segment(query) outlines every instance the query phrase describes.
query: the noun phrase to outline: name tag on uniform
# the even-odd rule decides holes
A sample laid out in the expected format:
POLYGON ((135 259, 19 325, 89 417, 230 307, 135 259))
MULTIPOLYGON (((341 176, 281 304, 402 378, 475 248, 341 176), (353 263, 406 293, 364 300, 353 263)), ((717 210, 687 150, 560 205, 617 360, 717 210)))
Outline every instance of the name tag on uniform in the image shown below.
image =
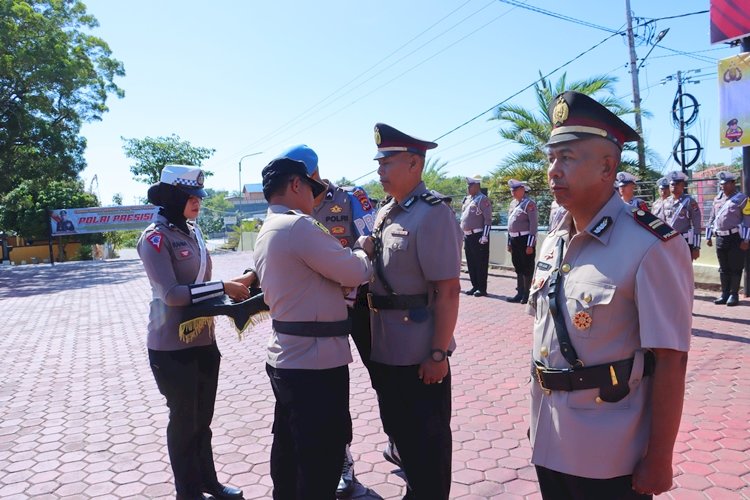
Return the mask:
POLYGON ((405 230, 395 230, 390 233, 394 236, 397 236, 404 237, 408 236, 409 232, 405 230))
POLYGON ((546 271, 550 269, 551 267, 552 266, 548 263, 539 261, 537 264, 537 268, 542 269, 540 270, 546 271))

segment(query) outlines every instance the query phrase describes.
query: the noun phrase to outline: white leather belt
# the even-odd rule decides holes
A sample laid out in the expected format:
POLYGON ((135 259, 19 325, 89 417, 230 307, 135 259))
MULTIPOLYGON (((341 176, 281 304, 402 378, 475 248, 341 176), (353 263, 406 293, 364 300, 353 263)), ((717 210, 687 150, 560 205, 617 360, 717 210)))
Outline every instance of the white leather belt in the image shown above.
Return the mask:
POLYGON ((724 231, 718 230, 715 231, 715 235, 716 234, 720 236, 726 236, 739 233, 739 229, 737 228, 732 228, 732 229, 724 231))
POLYGON ((465 235, 469 235, 479 233, 484 231, 484 229, 482 228, 477 228, 479 229, 469 230, 465 230, 463 231, 465 235))
POLYGON ((509 236, 514 237, 524 236, 529 234, 529 231, 514 232, 510 232, 510 231, 508 232, 509 236))

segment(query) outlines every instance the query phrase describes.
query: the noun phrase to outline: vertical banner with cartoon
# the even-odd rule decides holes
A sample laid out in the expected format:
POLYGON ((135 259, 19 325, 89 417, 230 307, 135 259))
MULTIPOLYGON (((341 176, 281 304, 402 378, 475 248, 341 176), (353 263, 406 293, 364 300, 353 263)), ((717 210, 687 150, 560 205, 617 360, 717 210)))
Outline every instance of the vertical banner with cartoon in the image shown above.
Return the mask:
POLYGON ((720 144, 721 148, 750 146, 750 98, 750 52, 746 52, 719 61, 718 70, 720 110, 720 144))

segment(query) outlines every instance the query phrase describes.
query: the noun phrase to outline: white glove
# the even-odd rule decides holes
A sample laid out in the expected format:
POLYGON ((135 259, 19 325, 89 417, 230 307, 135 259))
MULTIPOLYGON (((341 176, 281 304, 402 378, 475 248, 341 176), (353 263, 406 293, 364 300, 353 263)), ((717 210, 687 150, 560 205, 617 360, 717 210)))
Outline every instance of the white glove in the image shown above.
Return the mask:
POLYGON ((481 244, 483 245, 488 243, 489 242, 489 238, 486 236, 482 236, 479 240, 479 244, 481 244))

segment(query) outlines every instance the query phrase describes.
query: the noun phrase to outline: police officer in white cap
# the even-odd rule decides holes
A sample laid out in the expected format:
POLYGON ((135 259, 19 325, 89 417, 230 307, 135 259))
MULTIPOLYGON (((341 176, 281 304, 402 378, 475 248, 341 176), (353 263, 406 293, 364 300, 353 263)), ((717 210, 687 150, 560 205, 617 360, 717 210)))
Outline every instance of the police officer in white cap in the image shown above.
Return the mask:
POLYGON ((734 306, 739 305, 739 290, 745 259, 745 254, 750 247, 750 201, 747 196, 737 189, 735 173, 723 171, 716 175, 722 190, 713 202, 710 219, 707 225, 706 238, 706 245, 713 246, 712 237, 716 236, 716 251, 719 263, 719 270, 722 290, 721 295, 713 303, 734 306))
POLYGON ((666 177, 662 177, 657 181, 658 197, 654 201, 651 208, 651 212, 657 217, 663 221, 666 221, 663 208, 665 200, 667 200, 671 195, 669 181, 666 177))
POLYGON ((692 259, 696 260, 700 255, 700 247, 702 235, 701 218, 701 212, 697 202, 685 191, 687 175, 680 171, 674 171, 667 174, 672 195, 664 201, 662 208, 667 223, 681 235, 687 241, 691 254, 692 259))
POLYGON ((170 410, 167 431, 167 444, 178 500, 205 500, 204 491, 217 499, 242 499, 243 491, 221 484, 218 480, 213 460, 211 422, 213 417, 221 356, 216 343, 213 318, 207 318, 196 328, 184 332, 180 327, 184 310, 225 294, 234 300, 241 301, 250 297, 248 288, 236 280, 222 282, 211 280, 212 264, 196 221, 205 194, 203 170, 194 166, 168 165, 162 169, 160 181, 148 189, 148 202, 160 207, 156 220, 141 235, 137 247, 152 289, 149 317, 147 345, 151 368, 159 390, 165 397, 170 410))
POLYGON ((492 205, 490 200, 481 190, 481 176, 466 177, 468 193, 462 203, 462 211, 460 225, 464 235, 464 249, 466 256, 467 266, 472 287, 464 293, 468 295, 473 295, 478 297, 487 295, 487 283, 489 259, 489 240, 492 217, 492 205))
POLYGON ((648 210, 647 204, 641 199, 634 196, 636 184, 639 178, 628 172, 622 171, 617 173, 616 178, 615 185, 623 201, 635 208, 643 210, 648 210))
POLYGON ((509 302, 518 303, 527 303, 531 284, 531 280, 534 270, 535 251, 538 226, 538 211, 536 203, 527 194, 530 188, 526 183, 512 178, 508 183, 513 197, 508 210, 508 241, 507 248, 511 255, 512 261, 517 277, 516 295, 505 299, 509 302))

